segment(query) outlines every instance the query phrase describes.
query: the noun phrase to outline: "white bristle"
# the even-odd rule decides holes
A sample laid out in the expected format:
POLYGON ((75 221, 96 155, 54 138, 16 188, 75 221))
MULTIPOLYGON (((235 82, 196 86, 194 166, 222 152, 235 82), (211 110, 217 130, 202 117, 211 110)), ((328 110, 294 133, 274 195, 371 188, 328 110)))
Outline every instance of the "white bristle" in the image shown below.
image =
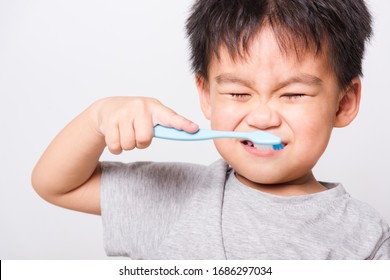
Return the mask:
POLYGON ((268 145, 254 144, 254 147, 258 148, 256 149, 265 150, 273 150, 273 146, 272 145, 268 145))

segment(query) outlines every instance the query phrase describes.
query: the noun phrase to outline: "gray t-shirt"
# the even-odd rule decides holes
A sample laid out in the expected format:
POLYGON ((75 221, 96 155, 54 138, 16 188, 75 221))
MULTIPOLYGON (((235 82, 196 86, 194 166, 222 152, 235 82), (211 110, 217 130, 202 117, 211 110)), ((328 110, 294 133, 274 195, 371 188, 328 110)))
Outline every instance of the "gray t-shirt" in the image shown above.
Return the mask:
POLYGON ((316 194, 288 197, 271 195, 248 187, 239 182, 231 169, 222 159, 209 166, 184 163, 164 163, 142 162, 128 164, 108 162, 102 163, 101 202, 105 250, 109 256, 127 256, 133 259, 390 259, 390 229, 388 225, 373 208, 350 197, 341 184, 322 183, 328 190, 316 194))

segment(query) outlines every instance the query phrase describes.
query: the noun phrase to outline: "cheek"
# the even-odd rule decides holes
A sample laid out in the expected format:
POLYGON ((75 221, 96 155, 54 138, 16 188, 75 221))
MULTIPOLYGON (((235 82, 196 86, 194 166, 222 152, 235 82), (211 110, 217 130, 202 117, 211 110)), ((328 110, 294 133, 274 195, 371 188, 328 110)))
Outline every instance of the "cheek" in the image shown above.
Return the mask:
POLYGON ((230 157, 232 154, 232 147, 235 147, 235 144, 233 139, 226 139, 222 138, 220 139, 216 139, 214 140, 214 144, 216 148, 219 153, 226 161, 230 163, 230 157))
POLYGON ((285 119, 292 126, 301 131, 305 131, 314 133, 321 132, 324 127, 332 129, 334 125, 336 113, 334 111, 333 107, 325 102, 317 102, 314 104, 305 104, 293 108, 289 108, 282 111, 285 119))
POLYGON ((212 129, 221 130, 234 130, 235 128, 240 122, 245 114, 243 111, 238 109, 237 106, 232 106, 225 102, 226 103, 219 102, 221 103, 214 103, 212 106, 210 121, 212 129))
POLYGON ((332 114, 329 114, 329 111, 325 108, 318 108, 311 111, 305 111, 304 115, 298 114, 290 118, 290 127, 293 132, 293 138, 296 143, 300 143, 300 147, 309 151, 311 150, 316 157, 322 154, 328 144, 330 138, 334 123, 334 118, 332 114))

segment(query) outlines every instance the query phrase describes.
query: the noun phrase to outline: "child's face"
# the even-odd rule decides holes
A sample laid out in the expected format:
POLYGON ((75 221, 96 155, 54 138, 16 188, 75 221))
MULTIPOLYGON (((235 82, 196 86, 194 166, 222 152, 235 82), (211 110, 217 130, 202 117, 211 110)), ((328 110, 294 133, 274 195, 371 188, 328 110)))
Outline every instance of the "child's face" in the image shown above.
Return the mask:
POLYGON ((235 170, 239 179, 247 184, 303 184, 312 177, 311 170, 324 151, 328 143, 333 127, 347 125, 357 113, 360 94, 360 82, 357 77, 349 94, 338 86, 336 77, 329 67, 324 55, 316 56, 309 51, 298 60, 294 51, 282 53, 272 33, 269 28, 263 28, 251 45, 246 59, 232 60, 225 48, 221 48, 220 59, 214 57, 210 62, 208 81, 198 80, 202 109, 205 115, 211 122, 211 129, 237 131, 265 130, 281 137, 285 149, 278 151, 265 151, 248 146, 246 142, 235 139, 219 139, 214 142, 220 154, 235 170), (344 112, 344 108, 349 109, 348 114, 344 112))

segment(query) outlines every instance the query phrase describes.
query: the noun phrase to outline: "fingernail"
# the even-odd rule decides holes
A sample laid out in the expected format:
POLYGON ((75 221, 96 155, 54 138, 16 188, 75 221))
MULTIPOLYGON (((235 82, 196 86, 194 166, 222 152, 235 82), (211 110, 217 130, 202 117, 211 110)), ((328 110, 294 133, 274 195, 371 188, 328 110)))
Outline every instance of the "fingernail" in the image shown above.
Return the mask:
POLYGON ((190 123, 191 129, 192 130, 197 130, 195 131, 199 130, 199 126, 196 124, 192 122, 190 123))

